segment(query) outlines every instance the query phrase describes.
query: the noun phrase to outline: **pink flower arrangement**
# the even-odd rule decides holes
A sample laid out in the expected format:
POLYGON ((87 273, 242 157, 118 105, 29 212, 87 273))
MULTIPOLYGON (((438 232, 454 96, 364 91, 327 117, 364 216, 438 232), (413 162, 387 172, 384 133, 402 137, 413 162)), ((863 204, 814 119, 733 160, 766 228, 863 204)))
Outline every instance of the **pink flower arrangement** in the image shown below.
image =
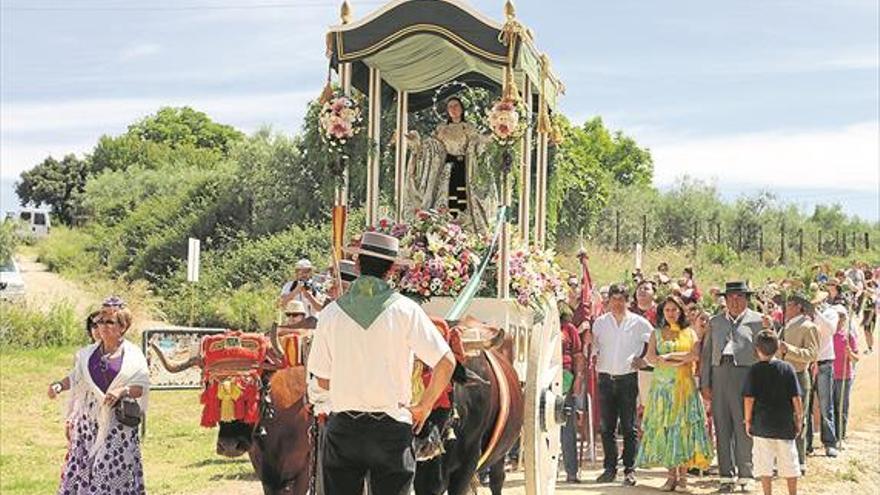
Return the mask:
MULTIPOLYGON (((412 224, 399 224, 387 219, 380 220, 374 230, 397 237, 401 240, 401 251, 414 263, 394 274, 391 280, 392 285, 406 295, 420 299, 428 299, 435 296, 456 297, 470 280, 480 263, 481 257, 488 247, 488 240, 467 232, 445 211, 418 211, 412 224)), ((564 294, 560 267, 555 263, 553 251, 532 248, 518 248, 513 250, 510 260, 510 273, 511 293, 518 303, 524 307, 538 306, 544 301, 555 300, 564 294)), ((483 286, 494 295, 494 275, 488 274, 483 286)))
POLYGON ((338 92, 322 106, 319 116, 322 140, 327 144, 331 152, 344 154, 347 142, 362 130, 362 114, 358 102, 353 98, 338 92))

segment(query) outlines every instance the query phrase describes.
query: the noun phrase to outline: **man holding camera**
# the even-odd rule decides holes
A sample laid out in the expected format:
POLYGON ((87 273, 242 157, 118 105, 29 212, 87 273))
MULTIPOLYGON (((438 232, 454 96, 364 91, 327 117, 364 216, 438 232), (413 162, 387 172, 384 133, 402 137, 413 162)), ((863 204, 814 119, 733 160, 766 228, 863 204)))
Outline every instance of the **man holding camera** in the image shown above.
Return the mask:
POLYGON ((280 293, 279 306, 283 308, 291 301, 294 300, 301 302, 305 307, 306 312, 304 316, 309 317, 316 316, 323 306, 323 296, 313 278, 313 266, 310 260, 304 258, 298 261, 295 266, 294 279, 284 284, 280 293))

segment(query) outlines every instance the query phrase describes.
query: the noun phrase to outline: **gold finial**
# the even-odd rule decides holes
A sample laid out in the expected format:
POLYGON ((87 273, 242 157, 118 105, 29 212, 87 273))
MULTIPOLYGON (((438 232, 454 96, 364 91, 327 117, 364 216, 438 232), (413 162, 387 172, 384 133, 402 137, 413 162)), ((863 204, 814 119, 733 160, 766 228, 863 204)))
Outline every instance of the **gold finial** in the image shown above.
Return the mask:
POLYGON ((344 0, 341 6, 340 11, 340 17, 342 24, 347 24, 351 22, 352 10, 348 0, 344 0))
POLYGON ((516 10, 512 0, 507 0, 505 4, 504 11, 505 15, 508 20, 512 19, 516 17, 516 10))

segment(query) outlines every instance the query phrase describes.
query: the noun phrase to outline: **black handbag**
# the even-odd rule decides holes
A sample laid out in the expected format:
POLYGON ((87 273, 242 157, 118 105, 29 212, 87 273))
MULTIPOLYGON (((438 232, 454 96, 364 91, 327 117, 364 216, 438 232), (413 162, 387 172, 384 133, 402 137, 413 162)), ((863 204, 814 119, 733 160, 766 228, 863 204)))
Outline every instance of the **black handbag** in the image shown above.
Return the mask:
POLYGON ((141 409, 137 401, 131 398, 126 397, 117 401, 114 411, 117 420, 124 425, 131 427, 137 427, 141 421, 141 409))

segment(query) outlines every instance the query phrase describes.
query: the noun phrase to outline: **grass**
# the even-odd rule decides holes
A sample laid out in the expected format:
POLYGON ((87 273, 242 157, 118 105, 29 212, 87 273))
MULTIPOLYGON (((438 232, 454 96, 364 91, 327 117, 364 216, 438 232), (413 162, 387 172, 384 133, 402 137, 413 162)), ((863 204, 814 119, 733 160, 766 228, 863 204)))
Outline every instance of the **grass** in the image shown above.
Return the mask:
POLYGON ((858 458, 850 458, 848 462, 843 470, 837 470, 835 474, 836 478, 842 481, 857 483, 861 480, 862 476, 867 470, 867 466, 858 458))
POLYGON ((71 304, 65 301, 54 303, 44 308, 37 308, 25 301, 17 302, 0 301, 0 347, 5 349, 16 348, 33 348, 74 344, 83 342, 85 338, 82 321, 71 304))
MULTIPOLYGON (((64 400, 50 401, 46 395, 47 384, 64 376, 71 365, 76 347, 59 347, 45 349, 12 351, 4 349, 0 354, 0 474, 0 493, 7 495, 18 494, 53 493, 57 488, 66 448, 63 423, 64 400)), ((222 480, 253 479, 253 471, 246 457, 231 460, 218 457, 214 452, 217 430, 199 427, 200 408, 197 391, 155 391, 151 394, 147 423, 147 433, 142 446, 148 494, 173 494, 196 491, 222 480)))

